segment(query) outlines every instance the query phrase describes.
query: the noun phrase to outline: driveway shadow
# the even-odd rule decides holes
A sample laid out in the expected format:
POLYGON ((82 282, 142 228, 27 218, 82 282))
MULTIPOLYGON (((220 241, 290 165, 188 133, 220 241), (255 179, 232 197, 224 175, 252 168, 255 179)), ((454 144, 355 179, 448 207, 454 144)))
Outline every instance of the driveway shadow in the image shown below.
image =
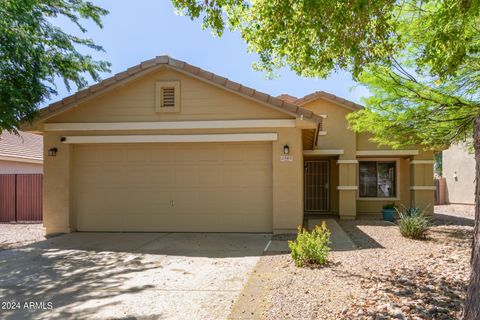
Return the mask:
MULTIPOLYGON (((92 319, 98 310, 108 306, 112 307, 117 303, 114 298, 120 295, 140 292, 153 287, 147 284, 124 287, 123 283, 129 279, 136 273, 140 273, 150 269, 163 267, 155 262, 146 262, 140 257, 132 257, 125 253, 93 252, 77 250, 66 250, 39 248, 32 247, 20 249, 7 250, 0 253, 0 268, 2 276, 0 280, 0 295, 4 300, 21 303, 20 310, 2 310, 2 319, 63 319, 67 318, 86 319, 92 319), (51 309, 62 309, 67 306, 69 311, 63 310, 57 314, 49 312, 48 302, 52 304, 51 309), (37 303, 36 307, 26 309, 24 303, 37 303), (88 301, 94 301, 92 307, 81 306, 88 301)), ((156 315, 161 318, 160 314, 156 315)))
POLYGON ((3 301, 20 302, 20 310, 2 310, 1 319, 153 319, 172 318, 172 312, 178 313, 183 309, 191 313, 197 311, 222 313, 242 287, 245 273, 252 269, 272 235, 266 234, 216 234, 124 233, 73 233, 52 238, 20 248, 0 251, 0 295, 3 301), (34 309, 24 308, 24 302, 35 304, 34 309), (218 301, 214 305, 210 300, 218 301))

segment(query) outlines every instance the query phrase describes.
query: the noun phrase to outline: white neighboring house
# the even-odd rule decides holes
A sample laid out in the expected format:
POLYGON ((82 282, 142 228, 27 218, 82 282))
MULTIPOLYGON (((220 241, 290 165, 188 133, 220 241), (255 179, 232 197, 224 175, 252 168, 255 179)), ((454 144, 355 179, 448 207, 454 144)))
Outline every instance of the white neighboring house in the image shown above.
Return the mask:
POLYGON ((446 180, 446 202, 453 204, 474 204, 475 180, 475 163, 474 154, 469 153, 466 142, 460 144, 452 145, 449 149, 442 152, 442 173, 446 180))
POLYGON ((43 136, 25 132, 19 132, 19 135, 12 134, 5 131, 3 131, 0 136, 0 174, 39 174, 43 173, 43 136))

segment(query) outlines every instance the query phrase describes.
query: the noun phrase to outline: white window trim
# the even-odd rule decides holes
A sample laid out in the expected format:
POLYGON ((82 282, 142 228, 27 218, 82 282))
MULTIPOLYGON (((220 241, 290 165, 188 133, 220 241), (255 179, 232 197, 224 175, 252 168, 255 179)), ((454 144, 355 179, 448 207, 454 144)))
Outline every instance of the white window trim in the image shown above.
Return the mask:
POLYGON ((409 189, 413 191, 423 190, 426 191, 434 191, 436 190, 436 186, 410 186, 410 188, 409 189))
POLYGON ((357 200, 362 201, 398 201, 401 199, 400 180, 400 172, 401 174, 400 167, 400 158, 361 158, 357 167, 357 184, 359 187, 357 194, 357 200), (395 162, 396 170, 396 197, 360 197, 360 184, 359 180, 360 176, 359 171, 360 162, 364 161, 388 162, 395 162))
POLYGON ((337 186, 337 190, 358 190, 358 186, 337 186))
POLYGON ((339 160, 338 159, 337 164, 358 164, 358 160, 339 160))
POLYGON ((180 91, 180 81, 157 81, 155 84, 155 111, 159 113, 176 113, 180 112, 180 98, 181 100, 180 91), (171 88, 172 86, 174 89, 174 98, 175 102, 174 107, 162 107, 162 88, 171 88))

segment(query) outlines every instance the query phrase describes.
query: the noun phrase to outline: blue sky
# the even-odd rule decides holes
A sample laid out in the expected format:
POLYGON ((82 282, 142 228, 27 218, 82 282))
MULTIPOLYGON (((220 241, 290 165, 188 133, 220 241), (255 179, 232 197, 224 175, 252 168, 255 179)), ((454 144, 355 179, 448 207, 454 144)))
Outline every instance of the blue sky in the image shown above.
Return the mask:
MULTIPOLYGON (((94 3, 110 11, 110 14, 103 18, 104 28, 99 28, 90 23, 86 24, 88 31, 86 36, 91 38, 105 49, 104 53, 92 52, 84 49, 80 51, 90 53, 97 59, 107 60, 112 63, 111 74, 118 73, 141 62, 162 54, 166 54, 253 88, 276 96, 282 93, 286 93, 299 97, 318 90, 326 91, 358 103, 361 97, 368 95, 368 90, 355 84, 348 73, 334 74, 327 79, 302 78, 287 70, 281 70, 277 72, 280 76, 273 80, 266 79, 265 73, 252 70, 252 63, 256 61, 256 55, 247 53, 245 44, 238 33, 225 32, 223 36, 219 38, 213 37, 209 30, 201 30, 201 20, 192 21, 187 17, 176 15, 170 1, 164 0, 145 0, 129 1, 101 0, 94 3)), ((56 24, 69 32, 79 34, 72 24, 62 19, 57 19, 56 24)), ((58 80, 58 97, 52 97, 52 102, 69 95, 65 87, 58 80)), ((110 74, 104 74, 103 78, 107 78, 110 74)))

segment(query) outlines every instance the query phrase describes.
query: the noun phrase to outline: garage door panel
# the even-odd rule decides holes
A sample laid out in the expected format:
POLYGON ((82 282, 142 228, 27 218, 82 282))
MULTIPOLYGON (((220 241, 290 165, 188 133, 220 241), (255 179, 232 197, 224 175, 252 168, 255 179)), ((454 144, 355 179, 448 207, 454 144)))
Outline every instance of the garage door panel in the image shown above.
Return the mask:
POLYGON ((222 179, 221 175, 223 170, 222 169, 222 168, 216 165, 211 165, 207 166, 203 166, 202 170, 197 170, 196 172, 198 179, 198 184, 203 187, 220 186, 222 185, 222 179))
POLYGON ((126 228, 125 224, 121 218, 122 216, 105 214, 101 213, 103 214, 83 215, 77 217, 77 224, 84 229, 79 231, 116 231, 123 230, 126 228))
POLYGON ((105 163, 120 163, 124 161, 124 156, 127 150, 116 147, 111 147, 109 148, 105 148, 102 152, 102 161, 105 163))
POLYGON ((174 157, 173 148, 170 148, 166 147, 160 148, 157 146, 152 146, 152 147, 148 149, 149 159, 147 159, 151 162, 156 163, 171 163, 175 161, 174 157))
POLYGON ((140 231, 231 232, 272 232, 272 190, 271 143, 232 143, 228 144, 208 143, 190 144, 114 145, 76 145, 74 151, 75 170, 74 174, 75 212, 78 231, 140 231))
POLYGON ((197 174, 198 168, 194 166, 186 165, 180 166, 173 168, 174 177, 173 175, 174 184, 171 188, 179 189, 188 188, 194 186, 198 186, 198 176, 197 174))
POLYGON ((174 174, 169 167, 164 165, 160 166, 154 166, 150 164, 148 168, 149 172, 147 180, 149 185, 153 188, 159 188, 163 189, 165 188, 169 189, 173 182, 174 174))
POLYGON ((145 161, 149 159, 149 154, 148 149, 137 147, 139 148, 130 148, 126 150, 125 155, 125 161, 131 163, 136 163, 134 162, 141 163, 145 163, 145 161))
POLYGON ((206 162, 210 164, 214 164, 215 165, 219 163, 221 159, 221 150, 219 146, 217 145, 212 146, 214 147, 201 148, 197 148, 197 158, 199 162, 206 162))
POLYGON ((244 160, 244 154, 246 150, 244 148, 240 148, 233 146, 226 146, 222 151, 223 155, 223 159, 222 160, 226 162, 243 162, 244 160))
POLYGON ((246 184, 248 185, 252 185, 252 186, 265 188, 266 187, 271 187, 272 185, 271 173, 269 172, 268 167, 264 165, 259 165, 261 166, 254 165, 256 166, 250 166, 248 171, 246 173, 245 171, 245 176, 246 184))
POLYGON ((271 149, 262 148, 261 146, 253 146, 248 148, 248 157, 245 161, 251 162, 255 162, 266 163, 271 164, 271 157, 272 159, 271 149))

